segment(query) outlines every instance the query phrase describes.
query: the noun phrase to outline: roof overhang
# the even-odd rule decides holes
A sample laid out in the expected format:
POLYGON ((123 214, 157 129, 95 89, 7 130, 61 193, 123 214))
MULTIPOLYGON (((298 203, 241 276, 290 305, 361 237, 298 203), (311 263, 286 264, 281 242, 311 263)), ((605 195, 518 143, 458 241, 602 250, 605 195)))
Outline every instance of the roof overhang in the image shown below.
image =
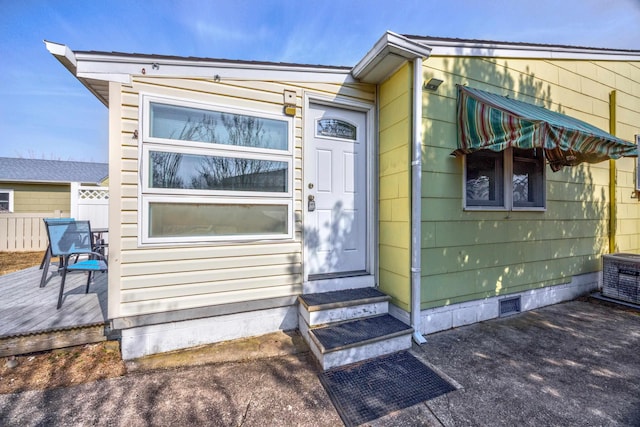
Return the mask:
POLYGON ((55 180, 29 179, 18 179, 14 178, 8 179, 4 179, 0 178, 0 182, 4 183, 21 184, 36 184, 59 185, 68 185, 74 182, 77 182, 82 185, 92 185, 99 186, 104 179, 100 182, 86 181, 77 181, 55 180))
POLYGON ((516 43, 458 39, 451 39, 405 35, 408 40, 430 46, 432 56, 448 56, 510 58, 562 59, 587 60, 630 61, 640 61, 640 51, 636 50, 610 49, 567 46, 538 44, 516 43))
POLYGON ((45 41, 45 44, 48 51, 68 70, 92 93, 106 106, 108 107, 108 101, 109 97, 108 88, 108 80, 98 79, 89 77, 85 77, 78 75, 77 65, 78 63, 75 53, 65 45, 45 41))
POLYGON ((387 31, 376 43, 372 49, 352 68, 352 76, 362 82, 378 84, 385 80, 406 62, 418 58, 424 59, 429 57, 432 49, 425 45, 395 33, 387 31))
POLYGON ((133 76, 162 77, 173 76, 203 78, 210 78, 216 80, 274 80, 296 82, 350 83, 357 81, 351 76, 349 67, 271 63, 255 61, 234 61, 199 58, 101 52, 74 52, 66 45, 45 41, 47 50, 104 104, 108 107, 109 82, 117 82, 125 84, 131 84, 133 76))

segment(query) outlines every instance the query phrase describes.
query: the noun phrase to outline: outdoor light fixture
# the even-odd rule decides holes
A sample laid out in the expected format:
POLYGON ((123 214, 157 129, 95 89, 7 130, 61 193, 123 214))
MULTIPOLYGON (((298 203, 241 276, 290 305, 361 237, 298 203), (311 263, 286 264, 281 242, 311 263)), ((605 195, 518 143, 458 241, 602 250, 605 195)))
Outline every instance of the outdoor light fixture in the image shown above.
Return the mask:
POLYGON ((443 80, 438 79, 434 78, 429 79, 424 85, 424 89, 431 91, 436 91, 440 85, 441 84, 443 83, 443 80))
POLYGON ((297 95, 294 90, 284 90, 284 110, 286 115, 291 116, 295 116, 296 112, 296 101, 297 95))

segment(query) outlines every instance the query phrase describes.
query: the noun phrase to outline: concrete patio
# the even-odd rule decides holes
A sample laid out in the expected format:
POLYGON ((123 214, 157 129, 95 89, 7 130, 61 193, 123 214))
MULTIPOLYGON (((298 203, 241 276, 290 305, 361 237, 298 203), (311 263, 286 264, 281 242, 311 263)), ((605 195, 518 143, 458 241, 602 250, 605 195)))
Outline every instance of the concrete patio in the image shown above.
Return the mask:
MULTIPOLYGON (((640 313, 584 299, 431 335, 424 346, 411 350, 415 355, 461 386, 459 390, 375 420, 372 425, 414 426, 575 425, 640 426, 640 313)), ((275 339, 271 335, 264 344, 252 339, 250 353, 239 351, 245 343, 221 344, 194 350, 191 358, 188 351, 159 357, 147 364, 141 362, 124 377, 67 388, 0 396, 0 424, 8 426, 41 425, 237 425, 251 426, 274 425, 340 426, 341 421, 317 378, 318 371, 298 339, 277 339, 277 352, 270 351, 275 339)))

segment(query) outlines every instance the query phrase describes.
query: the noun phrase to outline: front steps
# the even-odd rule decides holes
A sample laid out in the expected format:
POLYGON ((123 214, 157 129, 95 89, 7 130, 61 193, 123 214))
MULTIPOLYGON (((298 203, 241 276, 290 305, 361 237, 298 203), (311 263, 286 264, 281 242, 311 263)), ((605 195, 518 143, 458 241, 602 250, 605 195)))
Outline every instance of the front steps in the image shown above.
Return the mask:
POLYGON ((324 370, 376 357, 411 348, 411 340, 413 329, 388 314, 388 306, 390 297, 373 288, 361 288, 312 294, 299 295, 299 329, 314 355, 324 370))

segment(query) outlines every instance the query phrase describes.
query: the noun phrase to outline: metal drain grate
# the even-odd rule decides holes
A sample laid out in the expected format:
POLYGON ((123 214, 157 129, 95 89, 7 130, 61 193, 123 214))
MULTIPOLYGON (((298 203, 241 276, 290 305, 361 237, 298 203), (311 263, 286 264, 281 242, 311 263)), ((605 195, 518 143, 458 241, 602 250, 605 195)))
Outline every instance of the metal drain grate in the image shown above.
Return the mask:
POLYGON ((325 389, 346 426, 357 426, 371 421, 391 413, 437 397, 455 390, 453 386, 408 352, 399 352, 360 363, 332 369, 320 374, 319 379, 325 389))
POLYGON ((499 301, 499 316, 502 317, 522 312, 521 311, 521 296, 506 298, 499 301))

